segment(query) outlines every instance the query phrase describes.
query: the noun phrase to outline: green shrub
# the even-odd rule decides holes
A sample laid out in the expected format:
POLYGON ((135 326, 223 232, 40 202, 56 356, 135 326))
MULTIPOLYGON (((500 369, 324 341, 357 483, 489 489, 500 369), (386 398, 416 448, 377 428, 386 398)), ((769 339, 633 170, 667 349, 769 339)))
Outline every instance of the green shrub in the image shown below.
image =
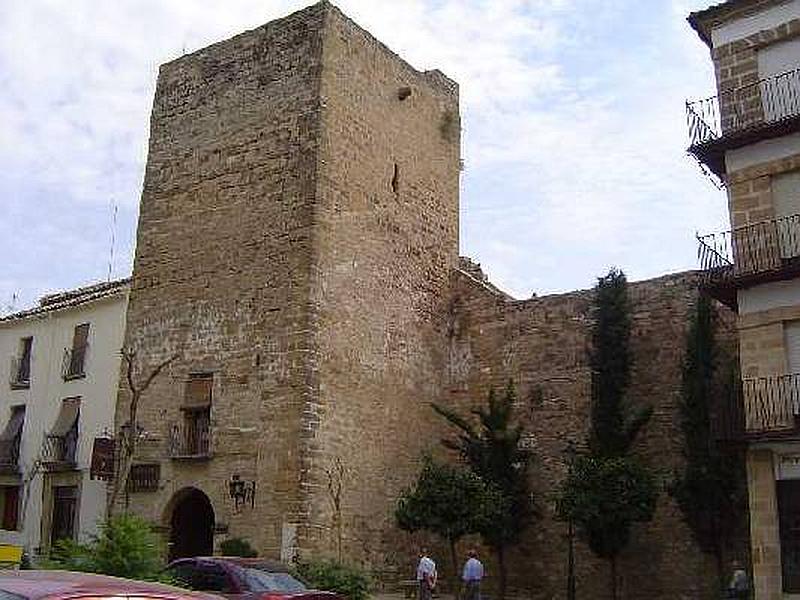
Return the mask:
POLYGON ((311 586, 323 590, 336 592, 344 596, 349 600, 364 600, 368 597, 372 582, 370 576, 363 570, 357 567, 344 564, 329 560, 302 562, 297 567, 297 574, 311 586))
POLYGON ((162 579, 162 570, 164 565, 162 543, 147 522, 137 517, 128 515, 121 515, 112 518, 101 526, 99 534, 86 543, 81 544, 71 540, 64 540, 57 542, 51 553, 48 565, 57 568, 75 571, 98 573, 134 579, 155 581, 162 579))
POLYGON ((251 558, 257 557, 258 553, 253 548, 247 540, 240 538, 230 538, 220 543, 219 547, 220 553, 224 556, 231 556, 251 558))

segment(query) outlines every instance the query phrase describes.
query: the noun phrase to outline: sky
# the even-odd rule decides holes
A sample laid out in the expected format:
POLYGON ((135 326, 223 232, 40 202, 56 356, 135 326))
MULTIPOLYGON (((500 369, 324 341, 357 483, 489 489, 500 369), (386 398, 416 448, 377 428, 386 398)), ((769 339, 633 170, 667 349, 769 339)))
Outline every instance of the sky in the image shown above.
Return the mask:
MULTIPOLYGON (((685 21, 686 14, 716 2, 703 0, 337 0, 338 7, 420 70, 438 68, 461 84, 462 156, 460 252, 479 262, 492 282, 518 298, 589 287, 612 266, 620 267, 635 281, 696 267, 696 234, 727 229, 726 199, 686 153, 685 100, 714 95, 713 72, 708 51, 685 21)), ((152 101, 158 65, 306 6, 309 0, 0 0, 0 313, 30 306, 43 294, 131 274, 152 101)))

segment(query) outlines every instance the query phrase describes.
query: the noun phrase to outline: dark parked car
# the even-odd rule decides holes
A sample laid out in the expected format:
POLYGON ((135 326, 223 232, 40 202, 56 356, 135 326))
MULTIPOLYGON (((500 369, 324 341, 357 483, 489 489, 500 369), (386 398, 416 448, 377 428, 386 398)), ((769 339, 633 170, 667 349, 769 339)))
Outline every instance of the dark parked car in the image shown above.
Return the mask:
POLYGON ((340 596, 332 592, 307 589, 306 585, 291 574, 286 566, 279 562, 255 558, 223 557, 198 557, 176 560, 167 567, 167 572, 190 589, 207 592, 238 600, 342 600, 340 596))
POLYGON ((156 600, 221 600, 217 597, 164 585, 93 574, 58 571, 22 570, 24 571, 0 570, 0 600, 103 600, 107 599, 156 600))

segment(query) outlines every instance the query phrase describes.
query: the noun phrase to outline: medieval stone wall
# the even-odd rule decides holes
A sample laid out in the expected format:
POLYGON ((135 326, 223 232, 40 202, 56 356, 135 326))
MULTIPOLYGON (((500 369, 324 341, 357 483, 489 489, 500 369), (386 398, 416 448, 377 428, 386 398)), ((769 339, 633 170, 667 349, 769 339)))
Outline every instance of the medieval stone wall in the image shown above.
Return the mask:
MULTIPOLYGON (((443 401, 464 412, 484 402, 491 385, 500 390, 512 378, 518 393, 517 415, 529 434, 528 442, 536 457, 531 470, 531 486, 543 517, 525 532, 523 542, 509 554, 510 584, 522 597, 543 598, 563 597, 566 587, 567 544, 565 524, 554 520, 553 493, 565 475, 564 452, 568 439, 582 445, 587 438, 590 406, 590 373, 586 358, 591 324, 591 291, 580 291, 512 302, 463 269, 455 277, 453 301, 454 316, 450 348, 450 388, 443 401)), ((697 293, 694 273, 683 273, 629 284, 633 313, 632 345, 634 366, 629 396, 634 402, 654 406, 653 418, 641 435, 636 450, 657 473, 665 484, 682 462, 678 409, 681 364, 690 309, 697 293)), ((699 552, 677 508, 662 487, 655 520, 635 528, 633 537, 620 562, 624 598, 711 598, 715 568, 713 560, 699 552)), ((583 543, 577 543, 577 595, 582 598, 607 598, 609 579, 607 564, 594 558, 583 543)), ((732 323, 724 325, 723 338, 736 337, 732 323)), ((496 572, 493 559, 489 560, 490 569, 496 572)))
MULTIPOLYGON (((139 414, 146 437, 136 461, 161 463, 160 490, 132 495, 132 509, 168 527, 173 495, 191 485, 210 497, 218 530, 248 538, 261 552, 278 556, 282 543, 291 545, 291 525, 302 508, 299 487, 300 416, 309 394, 306 377, 310 343, 308 302, 311 276, 312 219, 319 131, 319 89, 325 5, 318 5, 168 63, 160 71, 151 120, 150 146, 142 197, 130 303, 127 318, 126 345, 136 350, 140 378, 174 352, 180 356, 146 391, 139 414), (173 423, 180 423, 188 376, 200 372, 214 373, 211 414, 211 459, 170 460, 168 450, 169 432, 173 423), (233 474, 258 481, 257 510, 233 510, 226 485, 233 474)), ((117 425, 125 423, 129 393, 123 382, 118 403, 117 425)))

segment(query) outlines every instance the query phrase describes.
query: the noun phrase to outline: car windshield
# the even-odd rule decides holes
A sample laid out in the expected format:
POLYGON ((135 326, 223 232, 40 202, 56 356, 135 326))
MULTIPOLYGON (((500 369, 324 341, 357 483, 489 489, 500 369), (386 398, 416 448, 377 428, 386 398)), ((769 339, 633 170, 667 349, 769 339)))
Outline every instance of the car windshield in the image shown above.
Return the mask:
POLYGON ((244 571, 251 591, 263 592, 301 592, 307 589, 305 585, 286 572, 270 572, 255 568, 245 568, 244 571))

